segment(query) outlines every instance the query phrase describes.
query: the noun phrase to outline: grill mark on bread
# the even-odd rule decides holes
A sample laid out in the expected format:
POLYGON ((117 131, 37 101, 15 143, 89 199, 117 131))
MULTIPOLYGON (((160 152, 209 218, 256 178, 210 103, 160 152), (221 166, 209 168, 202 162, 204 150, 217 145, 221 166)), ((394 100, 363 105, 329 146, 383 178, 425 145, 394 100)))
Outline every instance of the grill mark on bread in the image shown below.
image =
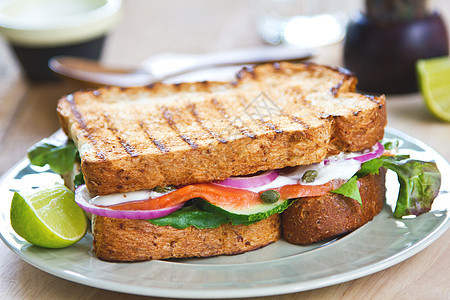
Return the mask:
POLYGON ((80 112, 77 108, 73 98, 73 95, 71 94, 69 95, 67 95, 66 98, 70 105, 71 109, 71 111, 75 117, 75 118, 77 122, 84 131, 90 136, 90 131, 85 122, 80 112))
POLYGON ((219 136, 221 135, 209 128, 201 118, 198 111, 197 110, 196 104, 192 103, 189 103, 188 106, 190 112, 194 117, 195 121, 206 131, 212 136, 220 142, 222 143, 226 143, 229 141, 219 136))
POLYGON ((269 121, 265 121, 262 119, 259 120, 268 128, 276 132, 277 133, 283 133, 283 130, 277 128, 277 126, 273 124, 273 123, 269 121))
POLYGON ((339 91, 340 87, 342 86, 344 82, 344 77, 340 82, 331 88, 331 92, 335 98, 336 96, 337 98, 339 91))
POLYGON ((345 68, 341 67, 336 67, 325 65, 319 65, 315 63, 311 62, 304 62, 302 63, 305 67, 310 68, 322 68, 326 69, 339 73, 339 75, 344 77, 347 79, 351 77, 354 77, 355 75, 353 72, 345 68))
POLYGON ((133 157, 137 157, 139 156, 136 152, 135 154, 135 150, 133 146, 121 137, 117 137, 119 142, 128 154, 133 157))
POLYGON ((340 74, 342 78, 340 82, 331 88, 331 92, 335 98, 336 96, 337 98, 339 91, 339 90, 342 86, 349 78, 354 76, 354 74, 350 71, 344 68, 339 68, 327 67, 330 69, 336 71, 340 74))
POLYGON ((366 97, 371 101, 377 104, 379 108, 382 108, 383 106, 384 105, 380 102, 381 101, 374 96, 372 95, 363 95, 366 97))
POLYGON ((147 130, 145 126, 143 121, 141 121, 140 120, 139 125, 142 129, 146 135, 150 140, 162 153, 167 153, 171 151, 167 148, 163 142, 152 136, 152 135, 149 130, 147 130))
POLYGON ((245 67, 237 73, 236 76, 238 80, 242 79, 242 76, 243 78, 245 74, 250 74, 253 79, 256 79, 258 77, 253 67, 245 67))
POLYGON ((237 129, 244 135, 248 137, 253 139, 256 138, 256 135, 251 132, 250 131, 250 130, 237 126, 233 122, 231 118, 228 114, 226 110, 223 106, 216 98, 212 98, 211 101, 211 102, 219 113, 220 113, 222 117, 226 119, 228 121, 229 125, 237 129))
POLYGON ((331 117, 335 117, 335 115, 327 114, 329 113, 320 112, 316 114, 318 115, 318 116, 323 119, 327 119, 331 117))
POLYGON ((341 67, 334 68, 332 67, 327 67, 330 68, 332 70, 334 70, 338 72, 347 79, 354 76, 356 75, 351 71, 345 68, 341 67))
MULTIPOLYGON (((72 94, 66 96, 66 100, 67 100, 70 106, 71 111, 74 116, 76 121, 80 126, 85 133, 87 134, 83 135, 88 138, 92 144, 92 145, 96 145, 98 143, 92 135, 90 129, 85 122, 83 117, 77 107, 72 94)), ((105 161, 106 157, 104 153, 100 151, 96 150, 96 156, 105 161)))
POLYGON ((306 123, 302 121, 298 118, 296 116, 292 116, 288 114, 284 111, 282 109, 281 113, 285 116, 289 118, 296 123, 300 124, 302 126, 306 129, 308 129, 310 126, 306 123))
POLYGON ((161 108, 163 117, 167 122, 172 130, 176 132, 181 139, 185 142, 193 149, 197 149, 198 145, 188 136, 186 134, 182 134, 176 123, 173 118, 173 112, 168 109, 170 108, 163 106, 161 108))
POLYGON ((104 113, 103 116, 104 117, 107 124, 107 129, 111 131, 117 139, 118 141, 124 149, 130 156, 134 157, 138 157, 139 155, 136 151, 133 145, 132 145, 121 136, 119 134, 119 130, 113 126, 110 118, 108 114, 104 113))

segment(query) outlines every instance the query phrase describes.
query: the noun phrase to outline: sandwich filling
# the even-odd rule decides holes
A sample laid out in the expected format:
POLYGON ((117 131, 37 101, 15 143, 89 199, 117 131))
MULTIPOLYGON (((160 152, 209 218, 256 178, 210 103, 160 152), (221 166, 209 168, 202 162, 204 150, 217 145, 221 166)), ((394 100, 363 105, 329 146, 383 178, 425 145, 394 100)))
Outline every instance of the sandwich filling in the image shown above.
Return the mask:
POLYGON ((264 172, 265 177, 258 181, 252 179, 261 175, 242 177, 233 177, 221 182, 194 184, 176 188, 172 187, 170 191, 162 191, 158 188, 153 190, 131 192, 97 196, 93 197, 89 202, 94 205, 119 210, 149 210, 166 208, 199 197, 204 199, 213 204, 222 205, 232 208, 247 208, 264 203, 260 196, 265 192, 271 190, 279 192, 281 199, 286 199, 310 196, 319 196, 336 189, 349 180, 360 168, 361 162, 354 159, 344 159, 338 160, 330 159, 328 161, 306 166, 264 172), (271 177, 269 182, 265 183, 264 178, 271 177), (232 181, 242 181, 234 185, 232 181))
MULTIPOLYGON (((361 168, 362 163, 379 157, 386 151, 380 142, 371 148, 361 152, 345 153, 329 157, 322 162, 306 166, 289 167, 279 170, 266 171, 247 176, 232 177, 222 181, 188 185, 177 187, 158 187, 150 190, 95 196, 91 197, 85 186, 80 186, 76 191, 76 201, 82 208, 91 213, 103 216, 116 218, 139 219, 144 218, 155 224, 175 226, 172 220, 174 212, 182 211, 189 207, 190 212, 194 209, 200 209, 226 218, 221 222, 231 222, 235 224, 248 224, 262 220, 275 213, 282 213, 296 198, 321 196, 331 192, 346 194, 345 185, 351 185, 350 189, 359 189, 355 180, 350 180, 361 168)), ((353 198, 362 203, 358 192, 353 198)), ((190 220, 187 224, 194 225, 190 220)))
MULTIPOLYGON (((83 183, 82 172, 75 177, 75 200, 86 212, 102 216, 121 219, 146 219, 157 226, 169 225, 176 228, 185 228, 189 226, 200 228, 214 228, 224 223, 241 224, 251 224, 283 211, 297 198, 321 196, 331 192, 351 198, 362 204, 357 180, 369 174, 377 174, 382 167, 392 170, 397 173, 400 184, 399 198, 394 212, 395 216, 417 215, 430 210, 432 202, 439 192, 440 182, 440 174, 435 162, 425 162, 409 159, 409 155, 393 155, 391 151, 385 152, 385 148, 392 151, 391 142, 386 143, 384 147, 379 141, 372 147, 361 152, 345 153, 329 157, 322 162, 306 166, 289 167, 279 170, 266 171, 248 176, 234 177, 222 181, 178 186, 159 187, 149 190, 99 196, 91 195, 83 183)), ((61 146, 52 145, 44 141, 30 149, 29 157, 32 164, 43 166, 48 163, 51 168, 61 174, 67 174, 69 167, 73 170, 73 160, 79 160, 76 149, 71 141, 61 146), (71 165, 66 162, 72 160, 71 165)))

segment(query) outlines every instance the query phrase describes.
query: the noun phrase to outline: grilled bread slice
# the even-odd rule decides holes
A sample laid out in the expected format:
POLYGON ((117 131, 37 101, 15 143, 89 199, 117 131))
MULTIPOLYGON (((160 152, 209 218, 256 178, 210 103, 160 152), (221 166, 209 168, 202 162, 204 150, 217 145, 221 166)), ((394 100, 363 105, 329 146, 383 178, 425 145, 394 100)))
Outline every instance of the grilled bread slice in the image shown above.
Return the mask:
POLYGON ((346 71, 312 64, 281 63, 258 66, 253 69, 245 69, 239 73, 236 81, 227 83, 211 82, 172 84, 156 84, 151 86, 134 88, 104 88, 99 90, 78 92, 60 99, 57 110, 63 130, 75 143, 80 152, 83 173, 89 191, 94 194, 107 194, 152 188, 156 186, 179 185, 222 180, 231 176, 252 174, 258 171, 320 162, 329 155, 344 151, 357 151, 370 147, 383 137, 386 120, 385 98, 361 95, 354 93, 356 78, 346 71))
POLYGON ((373 219, 382 209, 384 205, 386 189, 385 184, 385 170, 380 168, 380 173, 376 175, 368 175, 358 180, 358 184, 362 202, 362 206, 355 200, 338 194, 330 193, 320 197, 310 197, 300 198, 296 201, 282 213, 282 222, 283 238, 289 242, 295 244, 309 244, 350 232, 362 226, 373 219))
POLYGON ((156 226, 145 220, 132 220, 118 219, 96 216, 93 221, 93 234, 94 238, 93 251, 100 259, 108 261, 141 261, 157 259, 200 257, 237 254, 257 249, 277 241, 281 234, 280 215, 276 214, 251 225, 238 225, 224 224, 212 229, 198 229, 192 226, 185 229, 177 229, 170 226, 156 226))

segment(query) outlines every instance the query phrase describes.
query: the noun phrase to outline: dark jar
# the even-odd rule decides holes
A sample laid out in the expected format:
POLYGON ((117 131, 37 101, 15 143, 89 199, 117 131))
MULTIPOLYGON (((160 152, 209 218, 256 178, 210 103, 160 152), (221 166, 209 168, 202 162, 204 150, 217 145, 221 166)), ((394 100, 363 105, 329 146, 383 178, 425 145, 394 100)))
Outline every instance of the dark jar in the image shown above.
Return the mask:
POLYGON ((411 20, 377 20, 361 15, 349 25, 344 46, 344 63, 347 68, 355 73, 358 79, 358 89, 371 93, 405 93, 417 91, 415 64, 418 59, 449 55, 449 51, 447 30, 439 13, 433 13, 425 17, 411 20))
POLYGON ((59 46, 49 46, 41 47, 35 46, 11 45, 27 76, 32 81, 44 81, 56 79, 56 75, 49 69, 48 64, 49 59, 55 56, 64 55, 74 56, 92 59, 98 61, 101 55, 105 39, 105 35, 86 41, 59 46))

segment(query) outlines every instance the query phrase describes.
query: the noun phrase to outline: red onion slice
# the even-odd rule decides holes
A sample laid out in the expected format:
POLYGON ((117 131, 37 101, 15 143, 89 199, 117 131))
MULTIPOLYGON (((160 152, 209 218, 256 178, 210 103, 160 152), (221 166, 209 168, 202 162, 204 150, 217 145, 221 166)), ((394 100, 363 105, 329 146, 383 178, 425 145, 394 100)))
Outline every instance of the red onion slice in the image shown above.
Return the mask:
POLYGON ((372 151, 368 153, 365 153, 359 156, 353 157, 351 158, 359 161, 362 163, 379 157, 383 154, 385 150, 383 145, 379 142, 377 142, 373 147, 372 151))
POLYGON ((162 217, 170 214, 176 211, 182 207, 184 203, 179 204, 172 207, 156 210, 136 210, 132 211, 122 210, 115 210, 105 207, 100 207, 89 203, 91 196, 85 185, 80 185, 75 191, 75 200, 78 205, 87 212, 95 215, 113 218, 122 219, 153 219, 162 217))
MULTIPOLYGON (((351 157, 342 158, 340 159, 350 160, 348 159, 353 159, 358 161, 362 163, 379 157, 383 154, 385 150, 383 145, 379 142, 377 142, 372 148, 369 153, 364 151, 368 151, 367 150, 359 152, 360 153, 362 154, 358 155, 357 156, 358 152, 351 153, 348 155, 351 157)), ((331 161, 336 160, 336 158, 331 158, 333 159, 325 159, 324 161, 324 165, 328 165, 331 161)))
POLYGON ((250 176, 242 177, 231 177, 219 182, 214 182, 217 184, 229 187, 240 188, 253 188, 263 186, 268 184, 274 181, 279 175, 278 170, 272 170, 270 171, 266 171, 258 175, 253 176, 249 177, 250 176))

